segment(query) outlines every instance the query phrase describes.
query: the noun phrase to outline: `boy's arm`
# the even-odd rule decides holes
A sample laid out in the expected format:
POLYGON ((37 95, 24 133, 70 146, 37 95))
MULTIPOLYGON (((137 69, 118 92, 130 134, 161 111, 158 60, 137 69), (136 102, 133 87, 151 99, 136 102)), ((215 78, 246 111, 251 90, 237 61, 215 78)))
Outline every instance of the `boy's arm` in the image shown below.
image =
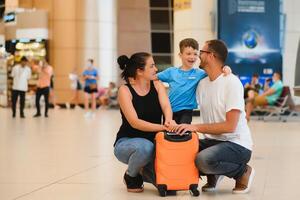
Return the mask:
POLYGON ((230 67, 226 65, 222 68, 222 69, 225 75, 226 76, 232 73, 232 71, 230 67))
POLYGON ((169 77, 170 79, 170 73, 171 67, 167 69, 161 72, 160 72, 156 75, 157 79, 163 82, 168 82, 170 81, 169 77))

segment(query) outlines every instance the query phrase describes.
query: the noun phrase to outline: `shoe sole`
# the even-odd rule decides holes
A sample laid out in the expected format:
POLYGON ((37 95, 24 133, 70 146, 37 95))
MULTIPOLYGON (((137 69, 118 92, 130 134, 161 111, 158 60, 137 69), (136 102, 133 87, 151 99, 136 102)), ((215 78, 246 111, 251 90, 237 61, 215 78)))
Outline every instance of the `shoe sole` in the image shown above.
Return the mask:
POLYGON ((216 186, 212 188, 205 188, 201 190, 204 192, 215 192, 216 191, 218 186, 224 177, 222 174, 221 177, 220 175, 216 183, 216 186))
MULTIPOLYGON (((127 188, 127 192, 136 193, 140 193, 144 191, 144 186, 143 188, 131 189, 129 189, 127 188)), ((125 182, 125 180, 123 180, 123 183, 125 184, 126 188, 127 186, 125 182)))
POLYGON ((244 190, 239 190, 241 191, 236 190, 238 191, 233 190, 232 193, 235 194, 244 194, 249 192, 252 184, 253 179, 255 175, 255 171, 252 167, 252 170, 249 178, 248 187, 244 190))

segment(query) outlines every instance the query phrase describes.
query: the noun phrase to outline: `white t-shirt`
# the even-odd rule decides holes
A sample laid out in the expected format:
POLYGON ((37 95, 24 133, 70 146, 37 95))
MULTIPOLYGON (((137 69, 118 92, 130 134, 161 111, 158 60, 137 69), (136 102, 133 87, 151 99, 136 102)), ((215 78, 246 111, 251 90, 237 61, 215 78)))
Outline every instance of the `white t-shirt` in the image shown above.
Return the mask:
POLYGON ((73 73, 71 73, 69 74, 69 78, 71 81, 71 89, 76 90, 77 89, 77 85, 78 79, 79 79, 77 74, 73 73))
POLYGON ((197 97, 198 103, 200 107, 201 118, 201 122, 207 124, 224 122, 226 119, 226 113, 233 109, 240 110, 240 115, 238 123, 235 132, 231 133, 225 133, 220 135, 204 134, 206 138, 214 139, 224 141, 229 141, 240 145, 252 151, 252 146, 253 144, 250 131, 245 116, 245 108, 243 95, 244 91, 242 84, 236 76, 232 74, 225 76, 222 73, 218 78, 211 82, 208 76, 199 82, 197 90, 197 97))
POLYGON ((13 77, 13 90, 26 91, 28 90, 28 80, 30 79, 31 75, 31 71, 30 67, 26 66, 22 67, 21 66, 19 63, 12 68, 11 77, 13 77))

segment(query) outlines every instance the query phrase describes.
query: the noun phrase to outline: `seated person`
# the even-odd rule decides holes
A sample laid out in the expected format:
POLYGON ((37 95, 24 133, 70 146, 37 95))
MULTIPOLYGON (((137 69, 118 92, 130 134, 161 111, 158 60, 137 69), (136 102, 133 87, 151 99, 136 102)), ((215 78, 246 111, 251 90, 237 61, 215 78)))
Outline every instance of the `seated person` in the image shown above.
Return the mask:
POLYGON ((266 79, 265 80, 265 84, 264 82, 263 90, 264 92, 268 90, 270 88, 270 84, 272 80, 272 78, 268 78, 266 79))
POLYGON ((258 74, 253 74, 252 77, 250 85, 249 83, 245 84, 244 89, 244 99, 246 99, 250 96, 252 95, 256 96, 258 95, 260 90, 262 87, 258 80, 259 80, 259 78, 258 74))
POLYGON ((117 88, 115 83, 114 82, 110 82, 109 85, 108 89, 106 90, 104 95, 100 96, 100 99, 99 99, 102 106, 108 106, 112 105, 114 101, 116 101, 117 98, 118 88, 117 88))
POLYGON ((281 74, 277 72, 275 72, 272 77, 273 81, 274 84, 262 94, 258 96, 254 97, 250 97, 247 99, 246 108, 246 117, 249 122, 250 118, 250 115, 253 109, 257 106, 263 106, 270 105, 274 105, 276 101, 277 101, 281 94, 283 89, 283 84, 281 80, 281 74))

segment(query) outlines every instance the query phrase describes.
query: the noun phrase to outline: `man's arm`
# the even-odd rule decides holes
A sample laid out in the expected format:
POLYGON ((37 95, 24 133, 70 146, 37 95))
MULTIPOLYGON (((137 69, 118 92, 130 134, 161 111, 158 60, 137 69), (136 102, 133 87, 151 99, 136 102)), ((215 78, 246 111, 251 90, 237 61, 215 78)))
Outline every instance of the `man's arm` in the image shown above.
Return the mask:
POLYGON ((272 87, 268 89, 261 95, 264 96, 269 96, 275 93, 276 92, 272 87))
POLYGON ((235 131, 237 126, 240 115, 240 110, 234 109, 226 113, 226 119, 224 122, 208 124, 196 124, 192 125, 188 124, 182 124, 176 127, 175 130, 178 134, 182 134, 188 131, 194 131, 203 133, 207 134, 218 135, 226 133, 231 133, 235 131))

